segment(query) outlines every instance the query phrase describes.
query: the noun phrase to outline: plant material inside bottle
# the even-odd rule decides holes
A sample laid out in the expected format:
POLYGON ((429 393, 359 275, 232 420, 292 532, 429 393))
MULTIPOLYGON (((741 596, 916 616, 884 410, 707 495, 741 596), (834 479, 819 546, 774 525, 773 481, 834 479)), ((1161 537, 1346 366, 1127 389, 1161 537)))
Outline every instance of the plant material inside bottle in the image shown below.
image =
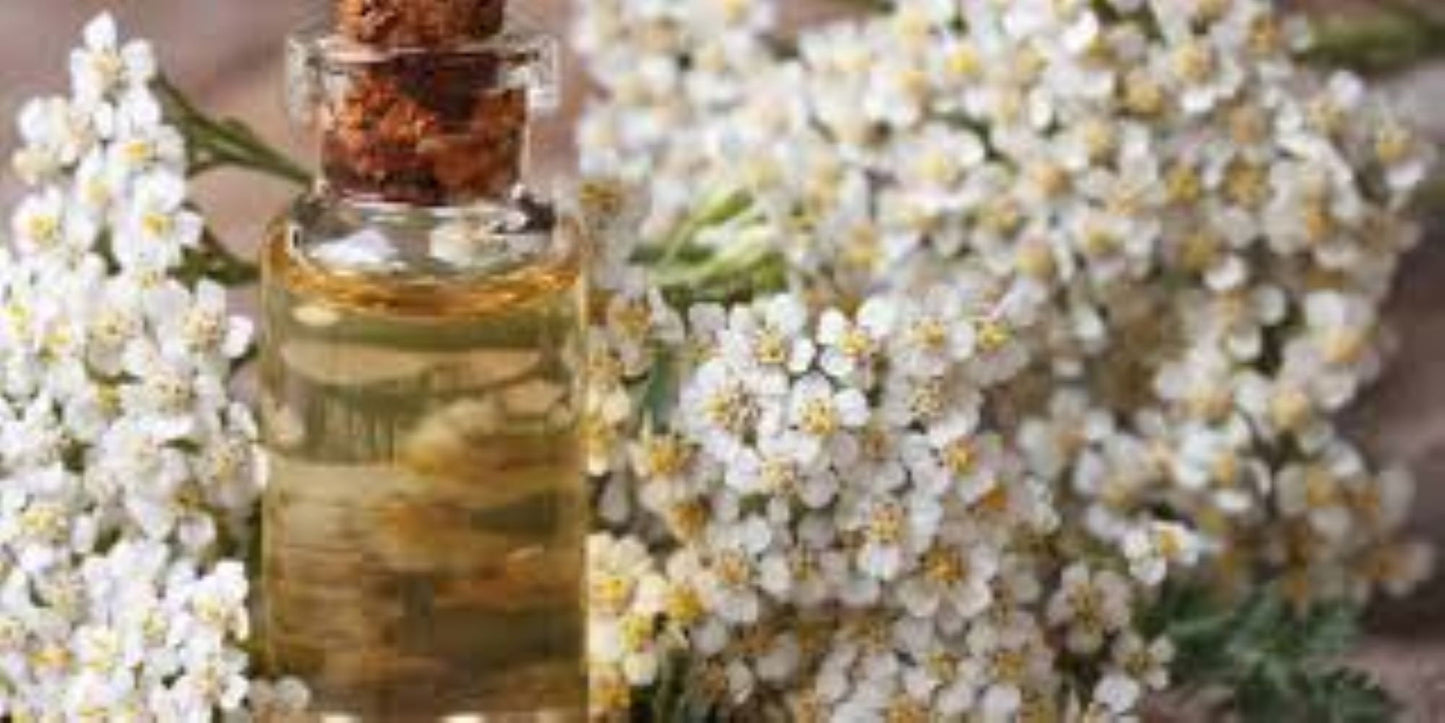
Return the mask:
POLYGON ((293 224, 282 222, 267 243, 263 302, 268 336, 262 362, 265 422, 270 466, 264 508, 263 560, 269 663, 278 671, 301 676, 312 688, 320 713, 361 720, 415 721, 556 711, 579 715, 585 703, 583 580, 586 505, 578 423, 583 294, 576 259, 489 270, 474 282, 419 274, 342 273, 317 267, 295 244, 293 224))

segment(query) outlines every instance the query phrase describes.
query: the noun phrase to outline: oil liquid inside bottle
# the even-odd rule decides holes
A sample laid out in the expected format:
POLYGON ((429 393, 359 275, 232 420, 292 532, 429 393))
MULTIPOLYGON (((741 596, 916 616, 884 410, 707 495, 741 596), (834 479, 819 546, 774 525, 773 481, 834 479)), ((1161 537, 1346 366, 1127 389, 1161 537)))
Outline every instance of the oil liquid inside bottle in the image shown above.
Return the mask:
POLYGON ((583 293, 576 260, 524 265, 466 282, 334 273, 309 265, 282 223, 267 244, 262 302, 268 335, 262 361, 263 412, 269 469, 263 508, 262 557, 266 652, 273 670, 300 676, 311 687, 317 712, 346 720, 383 721, 580 719, 585 706, 583 578, 586 500, 578 424, 583 293))

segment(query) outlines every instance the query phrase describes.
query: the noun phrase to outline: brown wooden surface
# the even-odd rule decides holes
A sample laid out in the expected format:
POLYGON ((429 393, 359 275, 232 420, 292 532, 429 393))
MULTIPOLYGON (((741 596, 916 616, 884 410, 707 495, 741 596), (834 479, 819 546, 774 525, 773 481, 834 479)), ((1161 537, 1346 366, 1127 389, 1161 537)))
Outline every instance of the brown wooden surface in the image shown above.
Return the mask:
MULTIPOLYGON (((298 153, 307 151, 307 138, 289 127, 282 113, 281 42, 286 31, 317 15, 320 0, 0 0, 0 154, 7 159, 15 144, 11 115, 24 97, 62 87, 67 54, 86 18, 104 7, 113 8, 125 29, 155 40, 165 68, 206 107, 245 118, 263 133, 298 153)), ((1353 412, 1352 423, 1374 451, 1407 461, 1420 478, 1421 490, 1417 511, 1417 528, 1445 546, 1445 223, 1440 223, 1429 241, 1409 260, 1389 315, 1403 342, 1392 374, 1353 412)), ((1358 658, 1381 675, 1408 704, 1410 721, 1445 720, 1445 582, 1436 582, 1415 598, 1383 607, 1374 618, 1370 640, 1358 658)), ((287 196, 286 187, 237 175, 221 175, 202 182, 201 202, 231 244, 248 251, 287 196)), ((543 179, 563 176, 572 163, 568 127, 585 87, 575 74, 568 74, 568 106, 539 135, 534 175, 543 179)), ((1400 97, 1418 118, 1445 139, 1445 67, 1422 70, 1399 84, 1400 97)), ((524 5, 537 24, 560 30, 564 28, 567 0, 532 0, 524 5)), ((799 23, 839 12, 824 0, 783 0, 788 16, 799 23)), ((8 208, 18 191, 6 173, 0 184, 0 208, 8 208)), ((1441 0, 1422 0, 1421 7, 1433 8, 1441 0)), ((1321 6, 1338 0, 1308 0, 1321 6)))

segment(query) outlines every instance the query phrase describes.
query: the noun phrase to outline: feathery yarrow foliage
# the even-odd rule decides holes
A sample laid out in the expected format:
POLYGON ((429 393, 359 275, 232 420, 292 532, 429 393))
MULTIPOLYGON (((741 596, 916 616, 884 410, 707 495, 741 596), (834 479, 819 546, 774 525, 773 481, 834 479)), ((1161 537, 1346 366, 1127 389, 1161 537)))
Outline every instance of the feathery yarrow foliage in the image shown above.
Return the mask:
MULTIPOLYGON (((1130 720, 1152 694, 1186 683, 1226 682, 1241 709, 1253 702, 1245 674, 1205 681, 1171 678, 1178 630, 1160 605, 1187 590, 1228 610, 1233 601, 1273 598, 1270 621, 1290 620, 1322 605, 1362 606, 1378 592, 1403 595, 1429 572, 1430 549, 1399 537, 1413 489, 1404 470, 1375 467, 1332 421, 1380 372, 1386 346, 1379 313, 1401 255, 1418 239, 1407 202, 1428 173, 1432 152, 1351 74, 1323 74, 1295 62, 1308 32, 1261 0, 900 0, 873 14, 779 35, 776 2, 594 0, 581 5, 574 37, 605 97, 582 120, 583 205, 601 237, 588 430, 604 531, 593 538, 590 649, 594 706, 619 714, 665 694, 683 710, 785 713, 797 720, 1130 720)), ((1301 694, 1381 701, 1359 678, 1302 665, 1272 703, 1301 694)), ((1264 634, 1220 639, 1245 654, 1264 634)))

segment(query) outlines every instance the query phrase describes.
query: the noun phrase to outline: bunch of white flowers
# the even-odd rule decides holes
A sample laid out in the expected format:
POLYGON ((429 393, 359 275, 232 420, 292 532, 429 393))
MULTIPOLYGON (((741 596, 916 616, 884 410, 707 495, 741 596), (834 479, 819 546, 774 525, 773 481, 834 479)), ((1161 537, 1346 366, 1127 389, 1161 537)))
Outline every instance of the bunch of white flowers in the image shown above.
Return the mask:
POLYGON ((593 541, 594 705, 626 709, 629 689, 658 684, 660 660, 685 657, 691 697, 727 707, 788 710, 797 720, 1128 719, 1148 692, 1169 687, 1170 639, 1150 639, 1141 620, 1166 589, 1193 585, 1240 596, 1274 585, 1295 606, 1405 592, 1429 572, 1430 550, 1399 538, 1413 486, 1403 471, 1377 472, 1331 421, 1382 369, 1380 309, 1400 257, 1418 238, 1405 206, 1432 163, 1431 151, 1348 73, 1322 77, 1292 59, 1309 38, 1262 0, 896 0, 886 12, 777 38, 766 0, 593 0, 583 5, 575 39, 607 96, 581 122, 583 168, 598 178, 582 199, 602 243, 588 428, 606 532, 593 541))
POLYGON ((255 432, 250 411, 226 390, 230 374, 250 346, 251 324, 228 314, 224 288, 191 274, 187 262, 203 244, 203 220, 187 201, 187 148, 180 132, 167 124, 152 86, 158 74, 152 48, 143 41, 121 42, 111 17, 102 15, 85 29, 83 46, 71 56, 72 94, 30 101, 19 115, 23 147, 14 155, 14 169, 31 189, 13 216, 11 245, 0 252, 0 662, 0 717, 17 720, 211 720, 215 710, 239 711, 249 693, 257 709, 305 702, 294 684, 248 688, 245 643, 249 632, 247 569, 233 555, 244 555, 253 522, 255 432))

